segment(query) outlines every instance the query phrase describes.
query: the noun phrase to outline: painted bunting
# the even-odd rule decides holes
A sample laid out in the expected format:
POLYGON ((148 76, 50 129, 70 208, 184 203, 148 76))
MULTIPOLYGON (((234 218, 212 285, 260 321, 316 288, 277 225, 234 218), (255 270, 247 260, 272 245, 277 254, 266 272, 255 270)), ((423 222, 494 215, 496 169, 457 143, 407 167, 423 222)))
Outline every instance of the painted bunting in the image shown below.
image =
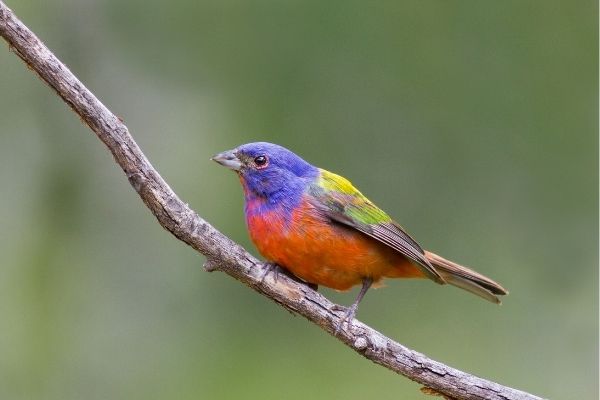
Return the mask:
POLYGON ((345 291, 358 284, 362 284, 359 294, 340 322, 351 324, 360 302, 371 285, 380 283, 383 278, 428 278, 439 284, 451 284, 495 303, 501 303, 497 296, 507 294, 506 290, 496 282, 472 270, 425 250, 397 223, 367 198, 346 179, 331 172, 314 166, 284 147, 266 142, 243 144, 235 149, 216 154, 212 160, 238 173, 245 196, 245 217, 251 239, 261 254, 270 262, 283 268, 307 283, 345 291))

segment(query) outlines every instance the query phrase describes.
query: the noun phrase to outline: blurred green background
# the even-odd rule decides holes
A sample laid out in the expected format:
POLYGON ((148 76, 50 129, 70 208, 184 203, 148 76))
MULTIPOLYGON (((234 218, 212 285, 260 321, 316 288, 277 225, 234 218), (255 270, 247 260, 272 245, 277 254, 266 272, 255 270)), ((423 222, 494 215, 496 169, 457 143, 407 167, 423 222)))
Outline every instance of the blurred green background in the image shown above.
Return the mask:
MULTIPOLYGON (((426 247, 497 279, 512 292, 499 308, 458 290, 419 281, 388 281, 385 289, 369 292, 358 317, 400 342, 447 364, 502 383, 554 399, 595 399, 598 395, 598 200, 597 3, 593 1, 308 1, 8 0, 10 6, 112 111, 122 117, 149 158, 178 194, 212 224, 256 254, 247 237, 243 221, 241 189, 235 175, 208 161, 212 154, 249 141, 267 140, 285 145, 317 165, 344 175, 406 227, 426 247)), ((221 273, 205 274, 200 256, 162 230, 138 198, 104 147, 70 110, 4 46, 0 56, 0 399, 175 399, 222 398, 351 399, 423 399, 419 386, 361 358, 303 319, 294 316, 221 273)), ((355 294, 324 290, 325 296, 349 305, 355 294)))

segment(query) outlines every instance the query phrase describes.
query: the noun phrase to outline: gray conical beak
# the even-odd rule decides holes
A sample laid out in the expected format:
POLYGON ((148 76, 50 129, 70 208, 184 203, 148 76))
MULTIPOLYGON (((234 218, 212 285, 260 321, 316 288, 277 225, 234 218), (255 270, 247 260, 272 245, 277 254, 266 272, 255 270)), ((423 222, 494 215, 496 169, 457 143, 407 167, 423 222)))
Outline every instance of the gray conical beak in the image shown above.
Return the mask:
POLYGON ((237 171, 241 169, 242 164, 235 154, 234 150, 230 150, 217 154, 210 159, 230 169, 237 171))

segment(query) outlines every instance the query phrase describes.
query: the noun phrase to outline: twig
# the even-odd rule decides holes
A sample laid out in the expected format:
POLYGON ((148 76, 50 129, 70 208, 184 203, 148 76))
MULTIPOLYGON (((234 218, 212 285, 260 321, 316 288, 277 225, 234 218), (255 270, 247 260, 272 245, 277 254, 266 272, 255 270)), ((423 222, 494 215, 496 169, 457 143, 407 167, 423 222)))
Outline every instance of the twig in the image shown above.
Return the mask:
POLYGON ((540 398, 533 395, 473 376, 433 360, 394 341, 359 321, 355 321, 352 330, 343 330, 334 336, 335 327, 342 315, 332 311, 333 303, 317 292, 285 276, 281 276, 276 282, 271 279, 261 280, 265 267, 241 247, 218 231, 180 200, 149 162, 121 120, 108 110, 53 54, 14 14, 4 3, 0 0, 0 33, 15 53, 72 108, 108 148, 128 178, 130 183, 161 225, 179 239, 206 256, 207 260, 204 266, 207 271, 221 270, 289 310, 303 316, 366 358, 425 386, 425 393, 442 395, 448 398, 463 400, 531 400, 540 398))

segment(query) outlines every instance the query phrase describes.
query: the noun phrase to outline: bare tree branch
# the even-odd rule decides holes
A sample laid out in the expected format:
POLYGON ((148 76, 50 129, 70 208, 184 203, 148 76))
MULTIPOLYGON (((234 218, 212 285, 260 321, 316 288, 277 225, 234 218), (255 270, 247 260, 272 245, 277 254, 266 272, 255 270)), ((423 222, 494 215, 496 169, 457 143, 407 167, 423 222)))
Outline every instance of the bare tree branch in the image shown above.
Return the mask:
POLYGON ((204 266, 207 271, 221 270, 294 313, 300 314, 366 358, 425 386, 424 393, 439 394, 451 399, 470 400, 533 400, 539 397, 486 380, 455 369, 433 360, 394 341, 359 321, 353 322, 353 329, 343 330, 334 335, 335 327, 343 314, 332 311, 333 303, 314 290, 285 276, 281 276, 276 282, 269 278, 261 282, 264 266, 241 247, 218 231, 180 200, 149 162, 121 120, 108 110, 53 54, 14 14, 4 3, 0 0, 0 33, 15 53, 72 108, 108 148, 128 178, 130 183, 161 225, 179 239, 206 256, 207 260, 204 266))

